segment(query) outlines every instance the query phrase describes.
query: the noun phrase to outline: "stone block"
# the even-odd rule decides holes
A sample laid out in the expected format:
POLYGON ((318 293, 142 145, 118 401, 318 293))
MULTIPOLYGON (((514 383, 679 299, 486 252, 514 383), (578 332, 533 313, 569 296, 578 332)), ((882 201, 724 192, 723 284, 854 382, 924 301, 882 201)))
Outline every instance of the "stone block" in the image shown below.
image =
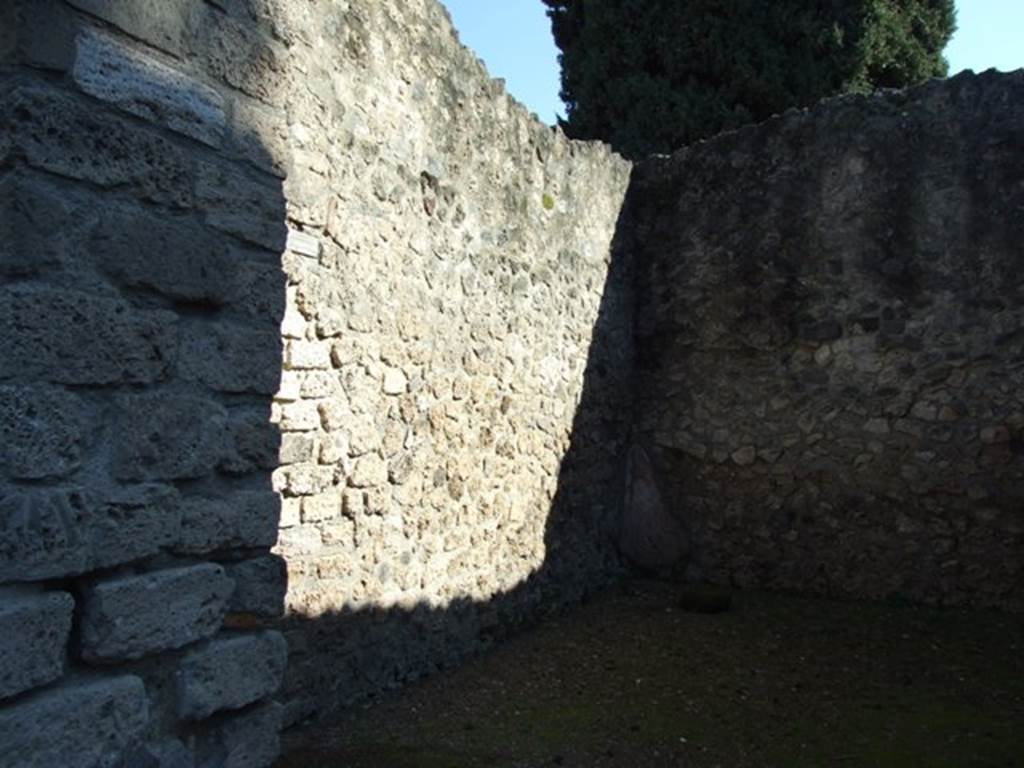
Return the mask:
POLYGON ((292 558, 299 555, 315 555, 320 553, 324 548, 322 535, 319 529, 314 526, 301 525, 280 530, 277 550, 288 558, 292 558))
POLYGON ((154 130, 145 129, 120 116, 110 114, 55 88, 23 86, 8 94, 0 111, 0 127, 9 132, 13 147, 21 151, 29 165, 65 177, 88 181, 103 187, 129 187, 146 200, 183 208, 192 207, 194 179, 191 160, 185 151, 154 130))
POLYGON ((181 742, 176 739, 168 739, 160 742, 141 745, 130 752, 116 768, 195 768, 195 761, 193 753, 181 742))
POLYGON ((349 479, 351 486, 359 488, 365 488, 383 485, 388 482, 388 470, 386 462, 375 452, 361 457, 357 460, 349 479))
POLYGON ((117 206, 107 209, 90 234, 89 248, 102 272, 124 287, 158 293, 174 301, 219 307, 227 303, 237 290, 238 280, 237 271, 244 258, 233 244, 221 234, 195 223, 192 218, 151 212, 142 208, 117 206))
POLYGON ((252 25, 264 30, 276 39, 290 46, 298 41, 308 45, 312 43, 311 34, 315 33, 317 22, 316 9, 303 5, 297 5, 285 0, 217 0, 217 7, 248 25, 252 25))
MULTIPOLYGON (((231 306, 237 313, 270 324, 279 324, 284 316, 286 300, 283 275, 279 264, 270 260, 260 261, 250 258, 235 267, 236 290, 231 306)), ((258 256, 266 256, 261 252, 258 256)))
POLYGON ((222 406, 206 398, 161 393, 123 396, 120 400, 117 421, 117 443, 114 450, 113 469, 118 479, 184 479, 201 477, 212 472, 217 464, 228 452, 228 413, 222 406))
MULTIPOLYGON (((0 183, 0 275, 14 277, 34 277, 62 264, 67 257, 68 245, 66 232, 60 227, 53 227, 53 221, 66 221, 70 211, 64 200, 41 184, 30 182, 21 175, 11 174, 0 183)), ((0 164, 4 160, 0 151, 0 164)))
POLYGON ((67 643, 71 627, 74 600, 69 594, 62 592, 39 593, 35 594, 6 593, 0 589, 0 700, 53 681, 63 674, 67 643))
POLYGON ((315 464, 305 463, 285 466, 274 471, 272 475, 272 482, 275 490, 290 496, 307 496, 323 492, 334 485, 335 477, 335 471, 333 467, 320 466, 315 464))
POLYGON ((218 762, 211 763, 226 768, 270 768, 280 753, 280 732, 282 724, 283 707, 275 702, 267 702, 252 707, 226 720, 217 731, 213 752, 218 762))
POLYGON ((221 626, 234 585, 221 566, 214 564, 202 564, 138 575, 126 576, 95 582, 86 588, 82 602, 81 623, 81 655, 87 662, 106 663, 138 658, 152 653, 182 647, 215 634, 221 626))
POLYGON ((180 369, 185 379, 197 381, 214 390, 230 393, 247 393, 272 395, 277 392, 282 364, 282 351, 279 333, 273 330, 256 330, 240 325, 219 324, 194 329, 184 335, 180 356, 180 369))
POLYGON ((174 549, 180 553, 196 554, 228 549, 270 547, 276 542, 278 524, 281 512, 281 498, 271 491, 247 491, 235 493, 222 499, 206 498, 186 499, 183 505, 180 538, 174 549))
POLYGON ((336 433, 352 425, 355 420, 349 404, 345 399, 334 397, 321 402, 317 405, 323 428, 329 433, 336 433))
POLYGON ((290 164, 290 151, 286 117, 283 110, 271 108, 256 101, 239 97, 234 100, 230 129, 231 145, 235 152, 258 167, 282 178, 286 178, 290 164))
POLYGON ((289 369, 310 370, 327 370, 331 368, 331 349, 329 344, 324 342, 300 340, 296 339, 287 342, 285 361, 289 369))
MULTIPOLYGON (((20 64, 18 53, 18 33, 19 19, 18 15, 19 5, 14 2, 0 3, 0 72, 11 70, 20 64)), ((5 158, 0 152, 0 161, 5 158)), ((0 148, 4 141, 0 137, 0 148)))
POLYGON ((264 556, 234 563, 223 564, 228 575, 235 581, 236 587, 229 603, 229 611, 268 617, 280 617, 284 611, 284 603, 287 590, 287 570, 285 561, 281 558, 273 555, 264 556))
POLYGON ((320 400, 343 397, 343 387, 337 372, 333 370, 323 371, 305 371, 298 374, 300 378, 300 397, 320 400))
POLYGON ((268 473, 278 466, 278 457, 282 436, 276 426, 269 421, 269 408, 265 410, 259 409, 248 409, 232 412, 229 427, 230 444, 233 449, 217 466, 225 474, 240 475, 260 471, 268 473))
POLYGON ((406 393, 407 383, 407 378, 401 369, 393 368, 385 368, 382 384, 383 392, 388 395, 397 395, 406 393))
POLYGON ((148 383, 165 379, 176 355, 176 316, 170 312, 134 310, 122 301, 71 291, 35 289, 18 286, 0 292, 0 378, 19 378, 80 385, 104 385, 122 383, 148 383))
POLYGON ((143 681, 132 674, 98 680, 77 681, 38 693, 0 710, 0 755, 6 768, 103 768, 119 765, 142 738, 149 722, 148 701, 143 681))
POLYGON ((83 488, 44 490, 9 491, 0 497, 0 583, 31 581, 81 574, 94 569, 111 567, 155 554, 178 539, 181 522, 181 512, 177 490, 159 485, 141 485, 107 492, 83 488))
POLYGON ((279 524, 280 528, 289 528, 297 526, 301 524, 301 497, 279 497, 281 500, 281 518, 279 524))
POLYGON ((72 77, 80 89, 94 97, 115 104, 120 109, 171 129, 214 147, 220 146, 226 123, 224 100, 217 91, 199 82, 195 77, 168 66, 151 56, 145 55, 140 47, 130 47, 111 35, 93 30, 85 30, 78 35, 72 77))
POLYGON ((308 523, 329 520, 339 517, 342 512, 342 497, 339 488, 315 495, 304 497, 302 501, 302 523, 308 523))
POLYGON ((80 466, 85 445, 88 421, 84 404, 80 398, 69 392, 47 386, 0 386, 0 464, 11 477, 22 479, 37 479, 66 476, 80 466))
POLYGON ((0 18, 5 33, 0 33, 0 64, 21 64, 36 68, 63 71, 69 67, 73 58, 74 38, 77 24, 67 8, 58 0, 7 0, 0 18))
POLYGON ((305 432, 317 430, 321 425, 321 419, 317 403, 309 401, 287 402, 280 406, 279 425, 283 431, 305 432))
POLYGON ((265 698, 274 693, 280 686, 287 661, 288 649, 283 636, 279 632, 267 631, 256 634, 248 634, 215 639, 188 653, 182 661, 177 672, 177 712, 179 717, 189 720, 201 720, 221 710, 237 709, 265 698))
POLYGON ((236 166, 220 163, 202 163, 199 168, 196 190, 197 203, 206 211, 206 220, 211 226, 278 254, 283 253, 287 234, 284 199, 280 184, 259 177, 254 173, 246 173, 236 166))
POLYGON ((281 434, 281 443, 279 453, 279 461, 282 465, 307 462, 315 461, 315 454, 316 442, 313 437, 307 434, 290 432, 281 434))
POLYGON ((163 0, 137 0, 127 3, 122 0, 66 0, 73 6, 103 20, 134 37, 172 54, 180 55, 187 52, 186 44, 191 3, 163 0))
POLYGON ((285 96, 286 83, 283 64, 287 54, 283 46, 264 34, 251 22, 245 23, 222 14, 209 13, 205 14, 193 14, 190 40, 193 53, 209 73, 235 88, 268 104, 278 104, 285 96))

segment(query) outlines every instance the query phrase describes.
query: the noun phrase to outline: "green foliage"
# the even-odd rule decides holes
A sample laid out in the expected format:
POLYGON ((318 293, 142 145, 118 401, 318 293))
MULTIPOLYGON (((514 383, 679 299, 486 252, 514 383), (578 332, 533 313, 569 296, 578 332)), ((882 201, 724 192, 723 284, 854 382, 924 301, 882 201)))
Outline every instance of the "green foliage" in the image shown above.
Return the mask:
POLYGON ((562 125, 571 137, 603 139, 628 157, 671 151, 690 142, 838 93, 869 91, 877 87, 904 87, 947 72, 942 51, 955 29, 954 0, 542 0, 548 8, 555 40, 561 50, 562 92, 569 118, 562 125))

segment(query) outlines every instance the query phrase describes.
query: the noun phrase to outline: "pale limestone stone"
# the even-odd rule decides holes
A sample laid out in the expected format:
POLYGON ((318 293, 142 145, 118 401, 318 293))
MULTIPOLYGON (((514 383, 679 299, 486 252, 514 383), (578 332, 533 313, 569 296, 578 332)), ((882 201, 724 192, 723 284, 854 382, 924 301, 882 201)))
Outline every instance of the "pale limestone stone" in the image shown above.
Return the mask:
POLYGON ((281 515, 279 525, 281 529, 290 528, 301 524, 301 497, 281 497, 281 515))
POLYGON ((330 346, 324 342, 291 339, 287 342, 286 353, 286 364, 290 369, 309 370, 326 370, 331 368, 330 346))
POLYGON ((405 393, 408 383, 406 375, 401 369, 393 368, 387 368, 384 372, 382 387, 385 394, 390 395, 396 395, 405 393))
POLYGON ((285 431, 313 431, 320 427, 321 421, 317 402, 311 401, 298 401, 300 402, 285 403, 281 404, 279 422, 281 429, 285 431))
POLYGON ((368 488, 385 484, 388 480, 387 465, 383 459, 376 453, 369 453, 356 460, 354 467, 349 477, 349 484, 357 488, 368 488))
POLYGON ((342 510, 342 499, 340 490, 334 490, 311 496, 304 497, 302 501, 302 523, 310 523, 330 520, 340 515, 342 510))

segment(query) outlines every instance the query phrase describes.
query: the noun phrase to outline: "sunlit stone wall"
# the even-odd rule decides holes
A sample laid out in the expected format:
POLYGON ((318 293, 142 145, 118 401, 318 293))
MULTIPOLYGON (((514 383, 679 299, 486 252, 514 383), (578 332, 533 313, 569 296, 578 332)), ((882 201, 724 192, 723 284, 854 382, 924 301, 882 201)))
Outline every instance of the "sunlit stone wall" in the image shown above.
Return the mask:
POLYGON ((456 39, 444 10, 435 1, 287 4, 275 23, 292 31, 277 63, 287 123, 264 132, 288 143, 293 160, 285 187, 292 238, 283 264, 287 279, 283 373, 273 412, 283 443, 273 485, 282 495, 281 531, 276 551, 287 562, 291 657, 285 691, 294 719, 448 663, 523 620, 577 599, 618 571, 612 538, 622 491, 620 464, 628 423, 626 391, 631 363, 630 320, 624 269, 609 275, 613 239, 630 167, 602 145, 575 143, 530 116, 456 39))

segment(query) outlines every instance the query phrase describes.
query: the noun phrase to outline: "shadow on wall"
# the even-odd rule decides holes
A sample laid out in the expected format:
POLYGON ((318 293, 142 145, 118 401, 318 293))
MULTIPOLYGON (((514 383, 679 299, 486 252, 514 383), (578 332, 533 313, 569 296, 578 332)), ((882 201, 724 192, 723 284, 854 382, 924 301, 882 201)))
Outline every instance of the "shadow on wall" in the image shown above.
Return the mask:
POLYGON ((272 486, 282 439, 270 416, 284 366, 280 331, 287 285, 280 265, 288 229, 279 147, 268 145, 283 98, 261 74, 264 50, 247 33, 247 20, 262 18, 262 4, 245 1, 125 4, 104 0, 9 4, 3 20, 16 36, 3 39, 0 179, 8 236, 0 253, 0 388, 5 396, 0 497, 0 580, 6 605, 53 606, 51 646, 35 654, 0 692, 3 755, 27 755, 25 764, 91 765, 119 750, 125 766, 156 764, 188 748, 203 766, 267 765, 276 751, 277 706, 267 703, 280 678, 279 638, 259 629, 280 627, 288 634, 292 662, 286 677, 287 722, 297 721, 446 665, 531 619, 580 600, 620 570, 612 538, 621 503, 632 349, 626 260, 616 248, 596 320, 569 447, 545 523, 546 561, 526 582, 487 601, 361 609, 307 618, 283 615, 287 564, 269 552, 276 539, 282 505, 272 486))
POLYGON ((0 766, 191 765, 190 750, 202 766, 266 765, 276 755, 279 708, 266 702, 280 681, 285 642, 273 634, 236 630, 238 615, 281 612, 267 603, 266 577, 281 570, 268 553, 276 538, 281 504, 270 482, 281 439, 269 419, 282 365, 279 327, 284 311, 285 204, 277 162, 246 118, 266 96, 239 75, 222 83, 215 75, 229 69, 225 15, 198 1, 127 4, 103 0, 6 3, 0 14, 0 188, 3 232, 0 262, 0 766), (230 670, 261 669, 247 678, 230 670))

